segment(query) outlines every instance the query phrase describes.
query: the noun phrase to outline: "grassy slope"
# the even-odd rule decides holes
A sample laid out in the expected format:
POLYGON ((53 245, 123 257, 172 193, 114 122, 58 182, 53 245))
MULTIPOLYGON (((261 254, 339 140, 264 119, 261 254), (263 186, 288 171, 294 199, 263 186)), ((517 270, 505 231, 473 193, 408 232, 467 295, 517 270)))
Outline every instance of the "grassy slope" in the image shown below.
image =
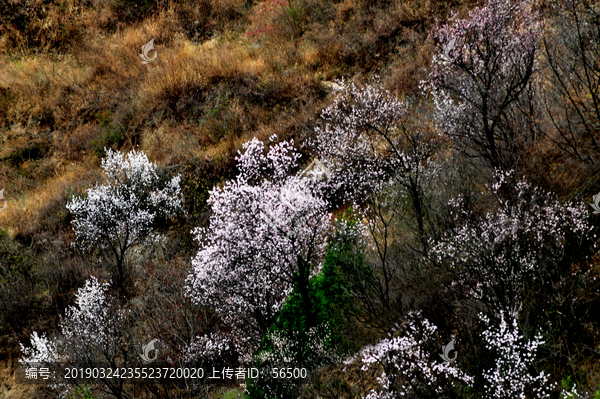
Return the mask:
MULTIPOLYGON (((17 341, 28 336, 31 330, 50 330, 60 309, 72 301, 72 291, 83 283, 82 261, 68 248, 73 239, 65 204, 71 194, 80 193, 98 178, 102 147, 145 150, 159 165, 184 173, 187 204, 192 216, 177 228, 181 236, 204 220, 202 205, 210 186, 232 173, 232 160, 241 143, 254 136, 264 139, 275 133, 281 138, 306 139, 319 110, 329 101, 329 82, 342 77, 363 81, 379 75, 384 85, 401 98, 417 91, 419 81, 426 76, 432 48, 426 37, 434 18, 445 19, 451 9, 463 14, 475 1, 394 0, 291 0, 291 6, 281 8, 272 0, 263 3, 243 0, 9 0, 0 2, 0 186, 9 205, 0 215, 0 242, 0 259, 22 259, 19 264, 48 281, 43 287, 36 286, 15 308, 22 309, 7 326, 0 326, 0 359, 14 358, 18 352, 17 341), (138 54, 142 45, 154 37, 158 59, 144 66, 138 54)), ((551 189, 569 191, 578 175, 568 163, 535 154, 531 162, 557 179, 551 189)), ((24 391, 3 387, 0 392, 22 398, 24 391)), ((342 382, 349 373, 327 370, 342 382)), ((0 383, 10 379, 5 369, 0 371, 0 383)), ((364 380, 365 390, 372 381, 364 380)), ((177 256, 190 258, 183 252, 177 256)))

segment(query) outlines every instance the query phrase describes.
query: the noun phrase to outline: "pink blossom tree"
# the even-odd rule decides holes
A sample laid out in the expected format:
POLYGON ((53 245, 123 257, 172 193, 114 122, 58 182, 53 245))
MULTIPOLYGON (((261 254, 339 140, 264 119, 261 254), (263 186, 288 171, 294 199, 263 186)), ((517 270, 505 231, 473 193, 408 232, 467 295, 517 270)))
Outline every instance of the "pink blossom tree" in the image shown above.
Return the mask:
POLYGON ((213 211, 208 229, 197 229, 195 233, 202 246, 192 263, 194 272, 188 278, 190 295, 196 302, 214 308, 231 332, 230 339, 244 361, 250 361, 261 339, 275 320, 284 301, 294 287, 302 297, 304 315, 309 325, 313 318, 309 290, 309 279, 319 271, 321 259, 325 251, 330 220, 326 202, 314 194, 310 180, 293 174, 299 157, 290 141, 272 145, 267 152, 263 143, 256 138, 244 144, 244 149, 237 158, 239 173, 235 179, 211 191, 209 201, 213 211))
POLYGON ((342 81, 338 83, 337 94, 332 103, 322 111, 321 116, 324 123, 316 128, 316 136, 313 144, 315 153, 325 165, 332 175, 329 189, 333 195, 343 195, 345 200, 353 201, 365 196, 381 187, 390 177, 390 171, 401 165, 408 169, 413 167, 399 143, 399 126, 406 114, 405 104, 386 91, 372 85, 361 86, 342 81))
POLYGON ((536 135, 533 122, 534 111, 531 99, 533 95, 533 77, 536 72, 540 22, 538 14, 532 10, 533 4, 529 1, 497 0, 486 0, 483 6, 471 10, 467 19, 460 19, 455 13, 447 23, 436 26, 432 33, 437 49, 432 62, 433 68, 425 85, 426 89, 432 93, 436 104, 438 122, 443 131, 455 140, 455 144, 470 156, 483 157, 493 168, 514 169, 536 135))

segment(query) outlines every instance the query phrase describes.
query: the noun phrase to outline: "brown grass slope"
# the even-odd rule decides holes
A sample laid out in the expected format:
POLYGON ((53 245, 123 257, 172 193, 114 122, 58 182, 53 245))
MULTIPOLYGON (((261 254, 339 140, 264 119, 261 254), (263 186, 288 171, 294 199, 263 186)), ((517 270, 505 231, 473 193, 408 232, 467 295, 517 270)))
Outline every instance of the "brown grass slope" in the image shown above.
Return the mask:
POLYGON ((276 132, 280 137, 302 137, 302 128, 327 100, 328 89, 321 82, 346 77, 382 75, 385 85, 401 96, 415 91, 430 56, 425 37, 434 17, 445 17, 447 10, 460 4, 430 1, 291 1, 287 8, 269 1, 263 3, 237 0, 130 2, 123 0, 85 1, 11 0, 0 5, 0 187, 5 187, 10 209, 0 215, 0 226, 12 234, 32 237, 39 233, 45 208, 64 199, 66 189, 92 182, 103 147, 142 149, 161 165, 175 165, 202 158, 224 163, 249 136, 266 137, 276 132), (158 58, 145 66, 138 54, 142 45, 154 37, 158 58), (295 18, 287 18, 290 9, 295 18))

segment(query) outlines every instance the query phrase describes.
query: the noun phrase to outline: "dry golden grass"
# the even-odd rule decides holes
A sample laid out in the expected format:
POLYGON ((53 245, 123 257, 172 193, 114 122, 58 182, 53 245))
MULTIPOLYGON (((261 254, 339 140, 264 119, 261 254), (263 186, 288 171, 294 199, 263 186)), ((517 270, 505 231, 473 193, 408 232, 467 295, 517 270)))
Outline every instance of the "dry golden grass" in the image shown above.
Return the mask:
POLYGON ((265 72, 265 60, 258 56, 252 56, 246 47, 241 43, 229 42, 217 39, 213 39, 200 46, 196 46, 187 41, 180 43, 178 47, 161 51, 158 62, 151 66, 145 80, 140 86, 138 93, 142 105, 151 106, 151 102, 158 102, 165 93, 175 93, 188 87, 202 87, 209 91, 208 84, 212 78, 230 78, 239 74, 248 74, 259 77, 265 72))
POLYGON ((44 54, 33 56, 28 56, 17 61, 12 61, 6 56, 0 56, 0 87, 8 87, 13 98, 6 118, 12 121, 36 125, 35 119, 47 112, 54 114, 53 118, 58 120, 62 116, 60 107, 62 103, 65 89, 81 86, 90 76, 90 69, 85 66, 77 64, 73 57, 65 56, 58 61, 44 54))
POLYGON ((7 206, 5 210, 0 213, 0 227, 11 235, 19 233, 36 231, 40 224, 49 222, 43 219, 45 215, 45 211, 57 203, 64 204, 69 195, 81 192, 84 187, 89 185, 99 177, 99 171, 94 167, 88 164, 68 164, 61 167, 56 176, 45 180, 40 186, 23 193, 17 196, 6 194, 7 206))

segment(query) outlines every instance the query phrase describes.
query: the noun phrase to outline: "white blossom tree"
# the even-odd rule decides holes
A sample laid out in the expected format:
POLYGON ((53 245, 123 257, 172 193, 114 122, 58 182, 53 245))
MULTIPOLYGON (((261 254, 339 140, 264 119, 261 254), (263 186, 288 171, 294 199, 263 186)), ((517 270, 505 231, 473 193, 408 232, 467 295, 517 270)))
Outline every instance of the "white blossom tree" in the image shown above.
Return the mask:
MULTIPOLYGON (((75 368, 98 367, 123 367, 128 364, 129 342, 128 314, 127 310, 117 304, 108 292, 109 283, 100 283, 93 275, 86 283, 84 287, 80 288, 75 296, 75 304, 67 309, 59 324, 59 331, 55 337, 49 339, 44 335, 40 336, 34 331, 31 335, 31 348, 20 344, 23 355, 19 362, 29 367, 47 367, 52 370, 58 370, 57 375, 65 377, 63 371, 58 369, 62 365, 75 368)), ((103 386, 102 391, 109 392, 117 398, 127 397, 123 385, 123 381, 118 379, 102 379, 103 386)), ((80 383, 82 381, 62 378, 55 382, 55 386, 63 389, 71 385, 80 383)))
POLYGON ((153 228, 158 219, 170 217, 182 211, 182 202, 179 175, 163 183, 157 172, 157 165, 149 161, 143 152, 132 151, 126 154, 108 149, 106 157, 102 161, 102 166, 105 176, 105 182, 87 190, 85 197, 74 197, 67 205, 67 209, 74 215, 73 226, 79 246, 85 250, 97 247, 110 266, 110 271, 116 286, 122 293, 126 292, 126 280, 128 279, 127 256, 132 248, 154 238, 152 234, 153 228))
POLYGON ((402 328, 399 336, 383 339, 375 345, 364 349, 361 354, 362 365, 362 371, 366 371, 374 365, 378 365, 384 369, 377 378, 380 388, 372 390, 364 399, 393 399, 403 397, 429 397, 438 396, 451 389, 453 384, 458 383, 472 386, 474 379, 459 369, 456 365, 439 361, 437 353, 432 353, 430 349, 437 327, 431 323, 418 312, 409 312, 406 325, 402 328))
POLYGON ((534 115, 531 99, 533 95, 533 77, 537 69, 537 54, 540 31, 540 20, 538 14, 532 11, 533 4, 529 1, 497 0, 486 0, 483 5, 470 11, 467 19, 461 19, 454 13, 448 23, 436 26, 431 34, 438 47, 432 62, 433 69, 424 85, 425 89, 433 94, 437 109, 437 120, 444 132, 454 139, 455 145, 470 156, 483 157, 492 167, 507 170, 516 168, 535 136, 534 115))
POLYGON ((309 279, 319 271, 321 259, 325 251, 330 222, 326 201, 314 195, 310 180, 291 174, 297 166, 299 155, 293 148, 293 143, 285 141, 271 146, 268 153, 260 140, 254 139, 244 144, 244 149, 237 158, 239 173, 235 180, 226 182, 224 186, 212 190, 208 201, 212 208, 209 228, 194 231, 203 245, 192 262, 194 270, 188 279, 190 294, 196 302, 214 308, 231 331, 230 339, 245 362, 250 360, 263 336, 275 320, 284 301, 294 287, 302 297, 305 316, 309 325, 313 316, 309 294, 309 279))
POLYGON ((528 340, 520 332, 516 315, 501 310, 497 324, 492 323, 488 317, 481 313, 480 318, 488 328, 483 332, 486 348, 495 352, 495 366, 483 372, 484 384, 486 396, 501 399, 508 399, 532 397, 539 399, 549 398, 553 387, 548 380, 549 376, 542 371, 538 373, 535 370, 534 363, 539 345, 545 344, 540 332, 528 340))
POLYGON ((30 337, 31 347, 26 347, 21 343, 19 343, 22 354, 24 355, 20 362, 24 364, 28 364, 49 363, 56 362, 61 360, 61 356, 59 355, 56 343, 47 337, 46 334, 38 335, 37 331, 33 331, 30 337))

